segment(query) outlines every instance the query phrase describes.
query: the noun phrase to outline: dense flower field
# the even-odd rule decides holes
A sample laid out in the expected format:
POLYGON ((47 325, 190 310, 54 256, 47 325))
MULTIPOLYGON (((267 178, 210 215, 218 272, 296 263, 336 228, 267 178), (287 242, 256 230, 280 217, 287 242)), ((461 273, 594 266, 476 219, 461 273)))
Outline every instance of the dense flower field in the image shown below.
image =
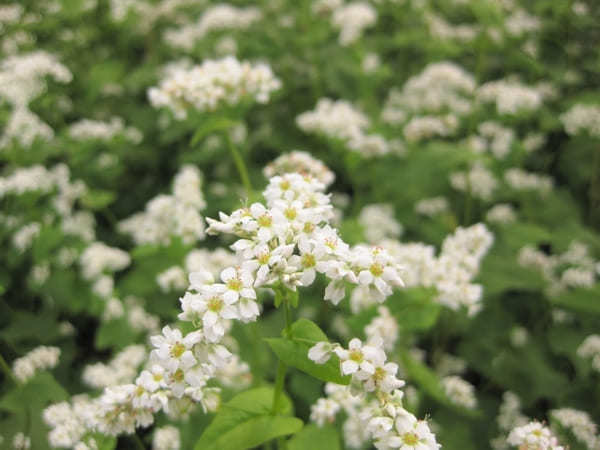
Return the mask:
POLYGON ((600 9, 595 0, 266 0, 219 3, 206 0, 23 0, 0 2, 0 448, 73 449, 237 450, 255 448, 288 450, 393 449, 600 450, 600 148, 600 9))

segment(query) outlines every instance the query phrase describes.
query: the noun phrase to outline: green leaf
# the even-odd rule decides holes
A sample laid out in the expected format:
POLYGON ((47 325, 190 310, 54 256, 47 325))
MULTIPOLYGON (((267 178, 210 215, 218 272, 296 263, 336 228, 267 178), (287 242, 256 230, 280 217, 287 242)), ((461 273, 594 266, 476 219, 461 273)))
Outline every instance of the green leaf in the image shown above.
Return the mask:
POLYGON ((410 288, 396 291, 392 296, 387 299, 385 304, 397 320, 399 325, 402 329, 411 331, 426 330, 432 327, 436 322, 442 307, 440 304, 434 301, 434 297, 436 293, 435 289, 427 288, 410 288))
POLYGON ((210 134, 227 130, 236 124, 235 122, 229 119, 221 117, 217 117, 208 120, 204 122, 200 128, 195 132, 190 142, 190 146, 194 147, 206 136, 210 134))
POLYGON ((600 315, 600 286, 598 283, 596 286, 590 289, 586 288, 580 288, 566 291, 565 293, 550 299, 552 303, 583 313, 588 313, 600 315))
POLYGON ((409 379, 413 381, 426 393, 440 403, 462 413, 467 416, 476 417, 480 414, 477 411, 465 409, 457 405, 450 400, 445 393, 438 375, 432 370, 420 362, 414 359, 406 352, 401 353, 402 366, 406 370, 409 379))
POLYGON ((56 403, 67 399, 69 394, 59 385, 50 373, 46 372, 40 372, 25 384, 21 385, 10 391, 0 400, 0 409, 13 413, 16 417, 17 422, 20 422, 17 429, 22 430, 29 429, 28 435, 31 437, 31 447, 35 449, 48 449, 47 434, 49 430, 42 418, 42 412, 49 404, 56 403))
POLYGON ((338 450, 341 448, 340 443, 340 438, 337 430, 331 426, 327 426, 319 427, 313 423, 305 427, 290 440, 287 445, 287 450, 338 450))
POLYGON ((116 198, 116 196, 114 192, 103 190, 89 190, 81 197, 81 203, 86 207, 93 210, 101 210, 113 203, 116 198))
POLYGON ((291 401, 284 395, 282 401, 282 415, 274 416, 270 414, 273 398, 273 387, 260 387, 239 394, 222 406, 212 422, 206 429, 195 445, 195 450, 242 450, 255 447, 275 438, 298 432, 302 429, 303 423, 299 418, 286 416, 292 412, 291 401))
POLYGON ((324 364, 317 364, 308 358, 308 351, 315 343, 323 341, 328 341, 327 337, 319 327, 311 321, 306 319, 300 319, 291 326, 291 337, 281 338, 269 338, 265 340, 279 359, 289 366, 294 367, 320 380, 345 385, 349 384, 350 380, 350 376, 342 376, 340 369, 338 358, 334 355, 324 364))

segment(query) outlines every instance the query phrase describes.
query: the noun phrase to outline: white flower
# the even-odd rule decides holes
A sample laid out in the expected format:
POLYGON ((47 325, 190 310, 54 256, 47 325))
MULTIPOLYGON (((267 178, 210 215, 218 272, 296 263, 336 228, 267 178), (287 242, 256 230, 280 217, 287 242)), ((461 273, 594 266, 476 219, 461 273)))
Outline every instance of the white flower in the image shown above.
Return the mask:
POLYGON ((155 348, 152 352, 151 356, 155 357, 158 363, 167 369, 170 373, 174 373, 179 369, 185 370, 196 364, 196 360, 191 350, 193 345, 201 341, 203 335, 199 332, 191 332, 183 338, 181 332, 177 329, 172 329, 166 325, 162 330, 163 335, 151 336, 151 343, 155 348))
POLYGON ((313 361, 318 364, 323 364, 327 362, 330 358, 332 352, 334 348, 333 344, 326 342, 319 342, 310 348, 308 352, 308 357, 313 361))
POLYGON ((221 272, 221 279, 225 285, 226 289, 223 294, 223 298, 227 304, 235 304, 240 298, 251 299, 256 299, 256 293, 253 288, 254 280, 250 271, 244 268, 238 268, 228 267, 221 272))

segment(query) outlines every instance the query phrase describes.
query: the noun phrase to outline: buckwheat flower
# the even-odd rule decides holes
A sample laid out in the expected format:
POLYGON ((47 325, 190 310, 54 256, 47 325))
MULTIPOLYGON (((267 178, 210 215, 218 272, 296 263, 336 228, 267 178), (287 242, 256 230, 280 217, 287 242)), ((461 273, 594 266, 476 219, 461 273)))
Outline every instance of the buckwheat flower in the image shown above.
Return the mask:
POLYGON ((15 376, 19 381, 24 383, 33 377, 38 370, 44 370, 54 368, 58 363, 61 351, 59 347, 39 346, 34 349, 22 357, 16 359, 13 363, 13 372, 15 376))
POLYGON ((395 318, 390 314, 389 309, 384 306, 380 306, 378 309, 378 314, 365 328, 365 334, 369 342, 377 340, 382 340, 385 351, 392 351, 398 338, 399 331, 398 324, 395 318))
POLYGON ((551 431, 541 423, 536 421, 534 421, 522 426, 518 427, 512 430, 508 436, 507 441, 510 445, 519 447, 522 450, 564 450, 564 447, 559 444, 555 436, 553 436, 551 431))
POLYGON ((566 131, 570 135, 576 135, 586 133, 590 136, 596 138, 600 137, 600 106, 591 104, 575 104, 566 112, 561 115, 560 119, 564 126, 566 131))
POLYGON ((227 320, 239 318, 239 313, 235 305, 228 303, 225 299, 223 295, 227 288, 221 284, 206 285, 202 291, 201 295, 196 298, 195 302, 191 303, 191 308, 193 308, 198 316, 202 318, 203 331, 206 338, 212 342, 216 342, 222 338, 225 332, 227 320))
POLYGON ((157 428, 154 432, 152 446, 152 450, 179 450, 181 445, 179 431, 176 427, 168 425, 160 428, 157 428))
POLYGON ((377 244, 385 239, 396 239, 403 233, 402 225, 396 220, 394 212, 393 206, 389 204, 371 204, 362 208, 358 218, 359 223, 362 225, 366 239, 370 243, 377 244))
POLYGON ((223 293, 223 298, 227 304, 232 304, 237 302, 239 298, 256 299, 256 291, 253 289, 254 279, 250 271, 243 267, 237 268, 230 267, 225 269, 221 273, 221 279, 225 285, 226 289, 223 293))
POLYGON ((31 441, 30 437, 21 432, 18 432, 18 433, 14 435, 12 443, 14 449, 17 450, 26 450, 31 448, 31 441))
POLYGON ((498 182, 492 173, 481 164, 474 164, 468 172, 455 172, 450 175, 450 183, 453 188, 461 191, 468 192, 473 196, 487 201, 491 200, 493 194, 498 186, 498 182))
POLYGON ((449 204, 446 198, 440 196, 438 197, 434 197, 423 199, 415 204, 415 211, 419 214, 431 217, 446 211, 449 209, 449 204))
POLYGON ((337 402, 331 399, 327 398, 319 398, 316 403, 311 406, 310 420, 316 423, 320 428, 327 423, 333 423, 335 419, 336 414, 340 411, 341 407, 337 402))
POLYGON ((489 222, 503 224, 513 223, 516 219, 516 214, 514 208, 509 204, 497 204, 488 211, 486 215, 486 220, 489 222))
POLYGON ((189 368, 196 364, 196 360, 193 354, 192 349, 193 345, 201 341, 203 335, 199 332, 194 332, 187 334, 184 338, 178 329, 172 329, 166 325, 162 330, 162 335, 152 336, 150 340, 154 348, 151 353, 151 359, 155 358, 159 364, 166 368, 172 374, 180 368, 184 370, 189 368))
POLYGON ((363 346, 361 341, 355 337, 349 342, 348 349, 344 349, 340 347, 336 347, 334 351, 340 360, 342 375, 351 375, 359 372, 360 371, 365 374, 373 374, 375 371, 375 363, 381 362, 385 359, 377 349, 368 345, 363 346), (372 357, 375 361, 371 361, 372 357))
POLYGON ((431 431, 426 421, 418 420, 411 414, 406 411, 394 420, 394 428, 393 432, 383 436, 379 441, 375 442, 375 447, 378 449, 398 448, 402 450, 436 450, 441 447, 436 441, 435 436, 431 431))
POLYGON ((600 442, 600 438, 597 434, 597 426, 586 412, 570 408, 553 409, 550 413, 551 417, 559 423, 565 428, 570 429, 577 439, 579 441, 585 444, 589 450, 593 450, 597 449, 600 442))
POLYGON ((158 274, 156 278, 157 283, 163 292, 167 292, 171 290, 184 290, 187 286, 187 282, 184 270, 178 266, 173 266, 158 274))
POLYGON ((357 246, 352 252, 350 256, 350 265, 355 268, 360 285, 375 289, 370 289, 370 293, 376 301, 381 302, 392 293, 392 287, 403 286, 403 282, 399 275, 399 266, 382 247, 374 247, 370 249, 357 246))
POLYGON ((309 359, 313 361, 318 364, 323 364, 327 362, 330 358, 335 346, 328 342, 319 342, 310 348, 308 354, 309 359))
POLYGON ((592 358, 592 366, 596 371, 600 372, 600 335, 593 334, 586 337, 584 341, 580 344, 577 350, 577 355, 582 358, 592 358))
POLYGON ((475 387, 458 376, 447 376, 442 379, 442 385, 447 396, 455 403, 460 406, 470 409, 476 408, 477 400, 475 396, 475 387))
POLYGON ((335 174, 323 163, 319 160, 314 158, 310 153, 303 151, 295 150, 291 152, 283 154, 267 165, 263 170, 266 177, 271 178, 277 175, 282 175, 293 172, 306 173, 317 179, 326 186, 331 185, 335 178, 335 174))
POLYGON ((165 369, 161 366, 157 364, 153 364, 150 370, 143 370, 136 380, 136 385, 142 386, 146 390, 150 392, 154 392, 159 389, 163 389, 167 387, 167 384, 165 376, 165 369))
POLYGON ((363 2, 354 2, 346 5, 342 5, 335 9, 331 20, 334 27, 339 28, 340 32, 339 40, 340 44, 345 46, 353 43, 361 37, 364 29, 374 25, 377 19, 377 12, 370 4, 363 2))

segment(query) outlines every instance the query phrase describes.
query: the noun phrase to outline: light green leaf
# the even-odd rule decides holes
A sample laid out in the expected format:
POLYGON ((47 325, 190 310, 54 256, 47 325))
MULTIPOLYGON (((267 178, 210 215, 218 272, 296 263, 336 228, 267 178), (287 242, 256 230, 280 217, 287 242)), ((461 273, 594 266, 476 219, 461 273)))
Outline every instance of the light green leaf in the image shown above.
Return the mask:
POLYGON ((317 364, 308 358, 308 351, 315 343, 323 341, 328 341, 327 337, 319 327, 308 319, 300 319, 291 326, 291 338, 271 338, 265 339, 279 359, 289 366, 294 367, 314 377, 323 381, 346 385, 350 383, 350 377, 341 375, 338 357, 334 355, 324 364, 317 364))
POLYGON ((222 407, 195 445, 195 450, 242 450, 252 448, 275 438, 295 433, 302 429, 303 423, 300 419, 286 415, 291 414, 292 406, 290 400, 284 395, 281 402, 283 415, 274 416, 270 414, 273 397, 273 389, 269 387, 261 387, 244 392, 236 396, 222 407))
POLYGON ((402 329, 412 331, 429 329, 436 323, 438 316, 442 308, 440 304, 434 301, 434 297, 436 293, 435 289, 425 288, 410 288, 399 290, 387 299, 385 304, 389 309, 393 316, 397 319, 398 323, 402 329))
POLYGON ((287 450, 338 450, 341 448, 340 443, 340 438, 337 430, 331 426, 318 427, 316 424, 312 424, 305 427, 288 442, 287 450))

